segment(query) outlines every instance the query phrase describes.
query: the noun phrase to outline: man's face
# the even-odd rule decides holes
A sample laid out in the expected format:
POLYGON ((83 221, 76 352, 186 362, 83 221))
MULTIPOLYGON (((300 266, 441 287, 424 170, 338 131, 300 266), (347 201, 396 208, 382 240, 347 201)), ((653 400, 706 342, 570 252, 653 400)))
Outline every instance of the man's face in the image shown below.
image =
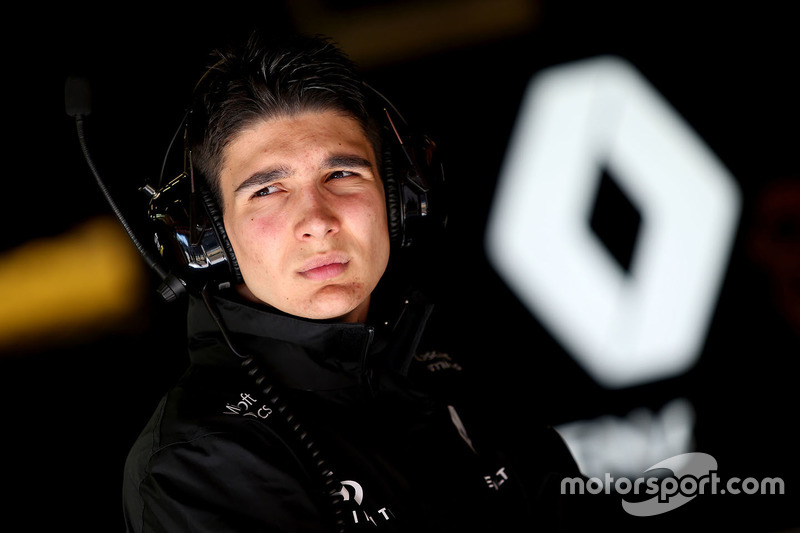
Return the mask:
POLYGON ((224 212, 224 223, 245 283, 240 292, 252 300, 263 302, 292 315, 315 319, 365 321, 371 293, 387 267, 390 249, 384 193, 373 149, 356 120, 339 112, 324 110, 262 121, 239 133, 224 150, 220 182, 224 212))

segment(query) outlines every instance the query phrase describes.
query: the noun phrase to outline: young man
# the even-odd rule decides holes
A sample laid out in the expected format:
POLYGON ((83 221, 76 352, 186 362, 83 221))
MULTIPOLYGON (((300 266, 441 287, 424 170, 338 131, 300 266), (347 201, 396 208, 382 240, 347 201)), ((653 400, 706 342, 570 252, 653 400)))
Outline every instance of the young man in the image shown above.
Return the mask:
POLYGON ((267 42, 252 37, 242 49, 223 54, 198 87, 187 135, 194 175, 205 178, 230 246, 228 261, 237 276, 229 289, 192 291, 188 310, 190 368, 163 400, 128 456, 124 485, 125 520, 129 531, 345 531, 363 528, 390 531, 530 530, 562 523, 561 505, 555 505, 562 477, 580 475, 565 445, 552 430, 533 430, 528 454, 518 460, 504 455, 459 393, 460 368, 426 330, 434 307, 414 284, 398 244, 405 222, 395 213, 397 158, 390 155, 396 123, 381 126, 385 109, 370 102, 376 96, 357 78, 351 64, 335 47, 323 40, 296 38, 267 42), (429 372, 436 364, 447 371, 429 372))

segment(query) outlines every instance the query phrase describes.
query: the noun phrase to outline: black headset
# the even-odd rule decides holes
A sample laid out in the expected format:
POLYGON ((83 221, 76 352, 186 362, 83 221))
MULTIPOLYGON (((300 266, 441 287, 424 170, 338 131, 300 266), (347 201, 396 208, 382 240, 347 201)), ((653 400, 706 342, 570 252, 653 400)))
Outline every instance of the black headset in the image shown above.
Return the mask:
MULTIPOLYGON (((223 287, 239 284, 243 281, 233 249, 226 233, 220 209, 213 194, 202 178, 196 176, 188 140, 191 111, 187 111, 176 136, 183 135, 183 172, 158 189, 147 186, 141 188, 150 195, 148 217, 154 224, 154 239, 157 251, 169 266, 170 276, 159 290, 165 299, 172 300, 187 288, 204 287, 209 284, 223 287)), ((447 218, 443 195, 444 175, 436 144, 426 135, 413 131, 404 118, 386 97, 365 83, 364 87, 372 104, 372 111, 380 127, 381 141, 381 174, 385 192, 390 240, 394 249, 404 249, 437 236, 446 225, 447 218)), ((174 137, 165 159, 175 143, 174 137)))

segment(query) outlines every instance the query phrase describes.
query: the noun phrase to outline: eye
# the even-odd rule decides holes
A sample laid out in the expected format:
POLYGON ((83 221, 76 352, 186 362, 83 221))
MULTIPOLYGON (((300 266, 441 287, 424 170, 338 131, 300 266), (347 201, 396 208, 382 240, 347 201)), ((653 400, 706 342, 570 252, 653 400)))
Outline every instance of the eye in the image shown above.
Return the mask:
POLYGON ((264 197, 268 196, 280 190, 279 186, 273 185, 269 185, 255 192, 252 196, 253 198, 264 197))
POLYGON ((347 177, 355 175, 355 174, 356 173, 348 171, 340 170, 339 171, 335 171, 329 174, 328 179, 329 180, 333 180, 347 177))

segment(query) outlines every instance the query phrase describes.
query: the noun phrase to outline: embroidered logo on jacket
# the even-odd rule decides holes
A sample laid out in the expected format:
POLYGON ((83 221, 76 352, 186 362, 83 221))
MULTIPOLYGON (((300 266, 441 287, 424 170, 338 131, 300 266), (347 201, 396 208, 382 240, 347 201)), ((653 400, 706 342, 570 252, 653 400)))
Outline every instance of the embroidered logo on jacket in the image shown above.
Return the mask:
POLYGON ((453 360, 449 354, 436 351, 428 351, 422 354, 415 354, 414 359, 423 363, 425 363, 427 370, 431 372, 437 372, 445 370, 449 370, 460 371, 462 368, 457 362, 453 360))
POLYGON ((342 489, 338 492, 342 497, 344 502, 354 502, 357 508, 351 509, 351 517, 354 524, 371 524, 378 527, 380 522, 386 522, 395 518, 393 513, 386 507, 382 507, 371 513, 361 506, 364 496, 364 491, 362 487, 358 482, 350 480, 342 481, 342 489))
POLYGON ((505 467, 501 467, 495 474, 491 475, 485 475, 484 478, 487 484, 488 488, 495 490, 499 490, 502 485, 508 480, 508 476, 505 471, 505 467))
POLYGON ((272 409, 262 404, 259 408, 258 405, 260 402, 248 393, 241 393, 240 396, 241 400, 235 403, 227 403, 223 414, 228 415, 248 416, 263 419, 268 418, 272 412, 272 409))

